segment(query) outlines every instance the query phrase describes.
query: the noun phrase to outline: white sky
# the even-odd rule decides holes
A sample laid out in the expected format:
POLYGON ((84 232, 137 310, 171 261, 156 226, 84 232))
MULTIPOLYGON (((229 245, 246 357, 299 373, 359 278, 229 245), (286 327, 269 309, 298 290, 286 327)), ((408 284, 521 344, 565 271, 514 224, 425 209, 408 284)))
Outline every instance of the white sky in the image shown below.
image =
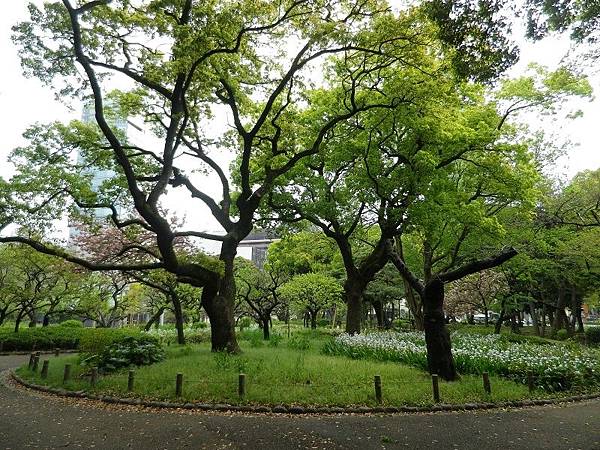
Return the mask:
MULTIPOLYGON (((0 146, 0 176, 6 176, 10 174, 7 155, 13 148, 24 143, 21 136, 27 126, 35 122, 48 122, 53 120, 68 121, 81 116, 81 110, 70 111, 63 105, 55 101, 53 92, 49 88, 45 88, 37 79, 27 79, 22 76, 21 69, 15 46, 11 42, 11 27, 19 21, 28 19, 27 2, 23 0, 4 0, 0 22, 0 54, 4 63, 0 73, 0 123, 2 127, 2 140, 0 146)), ((562 138, 580 144, 569 149, 566 156, 555 169, 556 175, 562 179, 569 178, 584 169, 595 169, 600 167, 600 151, 598 147, 600 127, 600 99, 589 102, 582 102, 576 106, 584 111, 583 118, 568 122, 557 128, 556 124, 548 125, 562 138)), ((537 62, 551 67, 556 66, 569 49, 569 39, 548 39, 537 44, 521 43, 521 62, 511 71, 512 75, 521 72, 529 62, 537 62)), ((216 230, 207 213, 200 213, 187 209, 189 197, 175 198, 173 207, 180 216, 185 214, 188 219, 188 227, 198 229, 199 222, 205 230, 216 230)), ((594 77, 591 83, 600 98, 600 78, 594 77)), ((34 2, 41 4, 40 0, 34 2)))

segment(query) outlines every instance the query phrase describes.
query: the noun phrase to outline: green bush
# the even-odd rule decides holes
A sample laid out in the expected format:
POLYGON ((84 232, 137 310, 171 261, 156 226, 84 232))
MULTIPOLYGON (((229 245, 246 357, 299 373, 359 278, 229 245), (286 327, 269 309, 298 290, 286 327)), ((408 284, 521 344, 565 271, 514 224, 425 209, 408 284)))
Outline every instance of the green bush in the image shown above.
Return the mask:
POLYGON ((133 336, 146 339, 150 341, 158 343, 158 339, 155 337, 134 328, 96 328, 94 329, 86 329, 91 331, 90 332, 84 333, 81 338, 79 344, 79 348, 82 353, 99 355, 103 353, 106 349, 114 344, 122 341, 129 337, 133 336))
POLYGON ((585 336, 587 340, 587 343, 590 344, 595 345, 600 344, 600 327, 596 326, 594 327, 586 327, 585 332, 585 336))
POLYGON ((77 349, 81 337, 89 330, 84 328, 52 326, 50 327, 41 327, 25 328, 16 333, 12 329, 0 328, 0 340, 4 351, 51 350, 55 348, 68 349, 77 349))
POLYGON ((83 324, 81 321, 74 319, 69 319, 71 320, 66 320, 60 323, 59 326, 63 327, 78 328, 83 328, 83 324))
POLYGON ((101 353, 97 354, 88 354, 82 358, 82 363, 85 365, 98 367, 99 371, 105 373, 110 372, 133 365, 138 366, 149 365, 160 361, 165 358, 165 354, 157 339, 147 335, 138 334, 137 336, 130 335, 113 342, 105 347, 101 353))
POLYGON ((317 326, 320 327, 326 327, 331 326, 331 321, 328 319, 321 319, 317 320, 317 326))
POLYGON ((568 334, 567 330, 561 329, 557 331, 555 337, 558 340, 563 341, 567 339, 568 338, 568 334))
POLYGON ((210 336, 210 332, 206 332, 206 330, 202 331, 203 330, 199 330, 194 332, 185 334, 185 338, 187 343, 192 343, 196 344, 199 343, 210 342, 211 338, 210 336))
POLYGON ((246 328, 249 328, 252 324, 253 322, 251 318, 249 317, 243 317, 239 319, 238 324, 240 331, 242 331, 246 328))

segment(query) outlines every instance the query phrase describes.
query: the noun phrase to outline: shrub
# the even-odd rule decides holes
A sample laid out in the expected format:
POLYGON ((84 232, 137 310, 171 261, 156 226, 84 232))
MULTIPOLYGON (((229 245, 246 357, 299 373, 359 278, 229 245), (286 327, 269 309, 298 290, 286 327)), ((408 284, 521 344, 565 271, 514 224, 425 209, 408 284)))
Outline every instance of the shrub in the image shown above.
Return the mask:
POLYGON ((133 365, 137 366, 148 365, 161 361, 165 358, 165 354, 157 339, 147 335, 140 334, 136 336, 129 335, 117 340, 106 346, 102 352, 98 354, 88 354, 82 358, 82 363, 85 365, 98 367, 101 372, 110 372, 133 365))
POLYGON ((246 328, 249 328, 252 324, 253 322, 251 318, 249 317, 243 317, 239 319, 238 324, 240 331, 242 331, 246 328))
POLYGON ((320 327, 326 327, 331 326, 331 321, 328 319, 321 319, 317 320, 317 326, 320 327))
POLYGON ((585 334, 587 341, 588 345, 589 344, 595 345, 600 344, 600 327, 587 327, 585 330, 585 334))
POLYGON ((568 334, 567 330, 561 329, 557 331, 555 337, 558 340, 563 341, 567 339, 568 338, 568 334))
POLYGON ((57 327, 41 327, 25 328, 16 333, 12 329, 0 328, 0 340, 4 351, 51 350, 55 348, 68 349, 73 349, 77 348, 81 338, 89 330, 84 328, 66 327, 55 326, 57 327))
POLYGON ((74 319, 69 319, 71 320, 66 320, 60 323, 58 326, 62 327, 77 328, 83 328, 83 324, 81 321, 74 319))
POLYGON ((147 339, 152 341, 158 343, 158 339, 148 334, 142 332, 134 328, 95 328, 82 335, 79 345, 79 348, 83 353, 100 355, 110 346, 115 343, 122 341, 127 337, 134 336, 147 339))

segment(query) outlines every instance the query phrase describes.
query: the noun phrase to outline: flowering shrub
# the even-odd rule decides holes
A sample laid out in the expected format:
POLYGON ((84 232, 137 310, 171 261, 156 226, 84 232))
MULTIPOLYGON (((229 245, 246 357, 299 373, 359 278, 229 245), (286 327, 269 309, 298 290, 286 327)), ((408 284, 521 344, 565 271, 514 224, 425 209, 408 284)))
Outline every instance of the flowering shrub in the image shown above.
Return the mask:
MULTIPOLYGON (((546 391, 565 390, 578 386, 600 385, 600 360, 597 353, 582 348, 559 345, 539 345, 527 342, 511 342, 509 338, 502 335, 475 335, 454 333, 452 337, 454 358, 457 369, 460 373, 479 374, 486 372, 506 377, 525 383, 530 372, 535 378, 535 384, 546 391)), ((347 356, 358 359, 366 358, 401 362, 424 369, 427 368, 426 350, 424 334, 416 332, 398 333, 386 333, 379 332, 352 336, 344 334, 327 343, 322 351, 326 354, 347 356)))
MULTIPOLYGON (((197 343, 210 342, 210 330, 205 328, 190 328, 184 328, 184 335, 187 343, 197 343)), ((157 338, 162 343, 172 342, 173 343, 177 342, 177 330, 174 328, 162 328, 160 329, 152 329, 146 332, 148 334, 157 338)))

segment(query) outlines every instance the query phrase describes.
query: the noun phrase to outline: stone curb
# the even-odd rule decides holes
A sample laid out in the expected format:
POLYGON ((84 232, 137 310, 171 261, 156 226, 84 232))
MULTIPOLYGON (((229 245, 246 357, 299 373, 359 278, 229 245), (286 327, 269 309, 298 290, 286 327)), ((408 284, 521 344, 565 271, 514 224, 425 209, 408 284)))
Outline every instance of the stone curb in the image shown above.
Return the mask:
MULTIPOLYGON (((22 351, 4 352, 0 352, 0 356, 23 355, 28 355, 32 353, 40 352, 40 354, 54 354, 55 350, 32 350, 28 351, 22 351)), ((79 350, 75 349, 60 349, 60 354, 66 354, 79 353, 79 350)))
POLYGON ((265 405, 254 406, 196 403, 183 403, 156 401, 148 401, 137 398, 119 398, 110 396, 90 394, 83 391, 70 391, 31 383, 19 377, 14 371, 10 369, 9 374, 16 383, 30 389, 63 397, 72 397, 99 401, 110 404, 118 404, 167 409, 185 409, 202 411, 289 414, 314 414, 318 415, 335 414, 374 414, 421 413, 484 410, 508 408, 517 408, 574 402, 600 398, 600 392, 553 399, 537 399, 491 403, 439 404, 428 407, 413 407, 409 406, 389 407, 307 407, 291 405, 263 406, 265 405))

